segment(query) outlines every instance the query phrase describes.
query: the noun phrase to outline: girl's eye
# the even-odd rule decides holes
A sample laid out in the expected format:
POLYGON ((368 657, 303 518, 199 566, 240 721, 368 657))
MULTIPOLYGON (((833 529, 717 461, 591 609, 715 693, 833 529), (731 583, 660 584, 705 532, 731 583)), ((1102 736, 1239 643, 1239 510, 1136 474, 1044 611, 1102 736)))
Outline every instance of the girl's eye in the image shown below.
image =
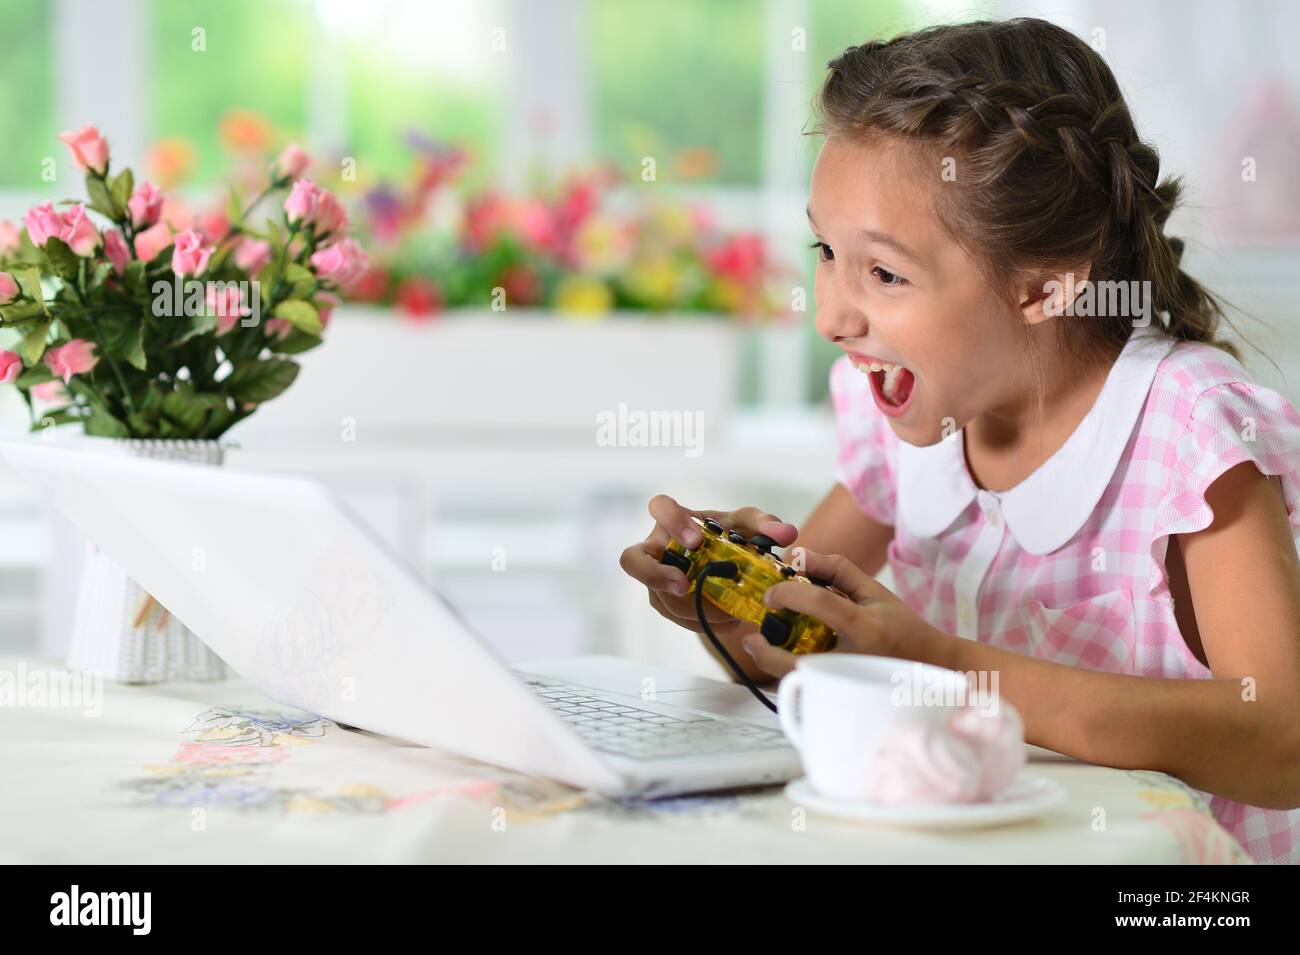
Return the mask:
POLYGON ((876 276, 885 287, 897 287, 906 284, 906 280, 900 276, 890 272, 882 267, 877 266, 872 269, 872 274, 876 276))
POLYGON ((810 248, 820 251, 819 258, 823 261, 833 261, 834 257, 833 250, 823 242, 818 241, 811 244, 810 248))

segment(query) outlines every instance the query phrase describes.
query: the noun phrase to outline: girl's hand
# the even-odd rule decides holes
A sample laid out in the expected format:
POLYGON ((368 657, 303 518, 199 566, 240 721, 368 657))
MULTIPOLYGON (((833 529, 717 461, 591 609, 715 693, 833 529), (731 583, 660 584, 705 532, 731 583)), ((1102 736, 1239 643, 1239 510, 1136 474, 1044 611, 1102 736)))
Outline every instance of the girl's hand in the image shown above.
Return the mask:
MULTIPOLYGON (((748 507, 729 512, 688 509, 666 495, 657 495, 649 503, 649 512, 656 522, 647 539, 627 548, 621 556, 620 563, 624 571, 647 587, 650 605, 664 617, 692 632, 704 632, 696 615, 693 597, 684 596, 689 584, 685 574, 677 568, 659 563, 670 536, 691 548, 701 544, 702 536, 692 517, 713 518, 729 530, 734 529, 748 537, 758 534, 769 535, 780 547, 789 546, 797 538, 798 528, 754 507, 748 507)), ((705 601, 704 607, 705 617, 719 639, 754 630, 754 624, 739 620, 705 601)))
MULTIPOLYGON (((832 627, 837 632, 837 648, 833 651, 895 657, 933 663, 939 656, 944 643, 956 639, 932 626, 890 591, 846 558, 838 555, 822 555, 798 546, 785 560, 794 565, 802 557, 804 574, 829 582, 847 597, 801 581, 787 581, 770 588, 765 595, 766 604, 775 609, 788 609, 815 617, 832 627)), ((759 634, 746 637, 743 645, 763 671, 779 677, 794 669, 798 656, 772 646, 759 634)))

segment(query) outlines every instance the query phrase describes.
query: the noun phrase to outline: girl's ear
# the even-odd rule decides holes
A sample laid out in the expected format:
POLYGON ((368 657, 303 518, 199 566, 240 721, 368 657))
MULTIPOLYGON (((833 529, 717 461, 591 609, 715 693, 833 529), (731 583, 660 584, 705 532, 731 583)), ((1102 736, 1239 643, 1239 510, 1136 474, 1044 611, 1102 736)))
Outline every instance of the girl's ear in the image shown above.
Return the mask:
POLYGON ((1045 276, 1039 284, 1022 287, 1019 298, 1021 310, 1027 324, 1032 326, 1059 316, 1071 314, 1071 306, 1081 292, 1090 275, 1091 263, 1085 263, 1070 271, 1045 276))

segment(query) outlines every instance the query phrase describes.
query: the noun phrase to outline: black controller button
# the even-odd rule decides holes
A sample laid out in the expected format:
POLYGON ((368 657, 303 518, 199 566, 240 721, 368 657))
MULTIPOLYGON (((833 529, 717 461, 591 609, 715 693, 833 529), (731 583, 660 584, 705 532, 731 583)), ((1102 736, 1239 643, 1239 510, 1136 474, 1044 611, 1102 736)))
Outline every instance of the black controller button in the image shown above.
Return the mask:
POLYGON ((670 550, 666 549, 660 561, 662 564, 674 567, 689 575, 691 564, 690 560, 682 555, 670 550))
POLYGON ((797 573, 794 568, 788 565, 784 565, 780 567, 781 576, 789 578, 796 575, 797 573))
POLYGON ((732 530, 727 532, 727 540, 735 544, 742 546, 746 545, 747 542, 743 535, 736 531, 732 530))
POLYGON ((770 553, 773 547, 777 546, 776 541, 766 535, 756 534, 748 541, 761 553, 770 553))
POLYGON ((721 534, 723 531, 722 525, 714 519, 710 518, 703 519, 703 524, 706 529, 716 534, 721 534))
POLYGON ((828 589, 832 587, 832 583, 827 580, 809 575, 810 582, 818 586, 828 589))
POLYGON ((788 642, 791 631, 791 625, 773 613, 769 612, 765 615, 760 628, 760 632, 772 646, 783 646, 788 642))

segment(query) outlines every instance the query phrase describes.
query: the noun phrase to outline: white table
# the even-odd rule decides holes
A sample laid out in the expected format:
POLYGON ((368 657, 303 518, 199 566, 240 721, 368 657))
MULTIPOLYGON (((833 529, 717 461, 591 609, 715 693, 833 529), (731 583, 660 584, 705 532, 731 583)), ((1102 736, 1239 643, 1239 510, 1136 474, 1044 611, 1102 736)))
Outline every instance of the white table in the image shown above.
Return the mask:
MULTIPOLYGON (((0 759, 6 770, 0 793, 0 862, 99 863, 159 862, 860 862, 887 863, 976 862, 1161 863, 1249 861, 1239 846, 1183 784, 1159 773, 1121 771, 1062 761, 1032 762, 1029 770, 1062 783, 1069 796, 1040 819, 994 829, 947 833, 868 827, 802 811, 775 788, 656 801, 615 801, 433 750, 325 723, 271 702, 241 681, 135 687, 103 683, 97 717, 80 706, 0 705, 0 759)), ((0 680, 23 677, 47 680, 57 671, 35 659, 0 658, 0 680)))

